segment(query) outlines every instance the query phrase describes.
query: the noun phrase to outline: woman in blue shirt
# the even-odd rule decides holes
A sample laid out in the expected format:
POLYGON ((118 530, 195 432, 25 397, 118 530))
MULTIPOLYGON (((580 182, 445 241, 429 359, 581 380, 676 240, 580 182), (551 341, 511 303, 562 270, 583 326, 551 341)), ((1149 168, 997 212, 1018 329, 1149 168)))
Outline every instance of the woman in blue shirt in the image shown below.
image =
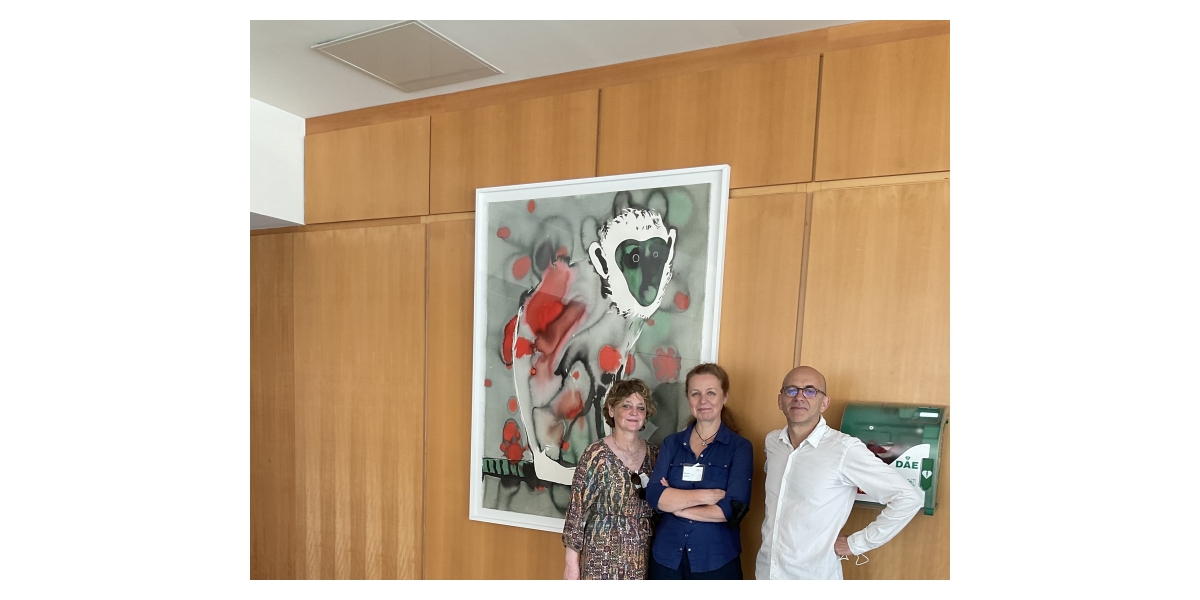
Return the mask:
POLYGON ((741 546, 738 525, 749 507, 754 452, 750 442, 735 432, 730 413, 723 408, 728 400, 729 378, 724 369, 712 362, 694 367, 685 378, 685 389, 694 421, 683 431, 670 435, 663 441, 647 491, 647 502, 663 515, 656 529, 648 571, 648 579, 743 579, 740 560, 741 546))

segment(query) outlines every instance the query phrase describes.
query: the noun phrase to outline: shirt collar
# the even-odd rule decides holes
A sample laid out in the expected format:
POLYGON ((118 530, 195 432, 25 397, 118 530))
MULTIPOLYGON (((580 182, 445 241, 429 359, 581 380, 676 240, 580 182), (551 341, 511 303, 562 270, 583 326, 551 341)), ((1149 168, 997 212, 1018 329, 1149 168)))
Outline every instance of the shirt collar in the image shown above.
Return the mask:
POLYGON ((822 415, 819 420, 818 424, 806 439, 813 447, 817 447, 820 441, 828 428, 826 421, 822 415))
MULTIPOLYGON (((825 433, 829 428, 823 415, 814 429, 801 443, 808 441, 814 448, 818 446, 820 441, 825 433)), ((779 434, 778 439, 789 447, 791 446, 788 428, 784 427, 779 434)))
MULTIPOLYGON (((720 442, 726 444, 730 444, 733 435, 732 430, 730 430, 724 422, 722 422, 714 438, 710 443, 720 442)), ((687 445, 692 431, 695 427, 696 421, 693 420, 684 431, 685 432, 684 445, 687 445)))

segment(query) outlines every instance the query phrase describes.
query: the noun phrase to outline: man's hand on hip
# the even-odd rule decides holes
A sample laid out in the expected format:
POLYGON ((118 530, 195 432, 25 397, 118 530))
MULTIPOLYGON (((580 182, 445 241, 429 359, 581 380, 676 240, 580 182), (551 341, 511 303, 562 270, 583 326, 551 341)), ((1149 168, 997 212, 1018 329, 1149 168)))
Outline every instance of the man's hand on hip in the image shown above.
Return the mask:
POLYGON ((836 538, 834 549, 836 554, 843 557, 848 557, 853 555, 848 544, 848 540, 847 536, 840 536, 836 538))

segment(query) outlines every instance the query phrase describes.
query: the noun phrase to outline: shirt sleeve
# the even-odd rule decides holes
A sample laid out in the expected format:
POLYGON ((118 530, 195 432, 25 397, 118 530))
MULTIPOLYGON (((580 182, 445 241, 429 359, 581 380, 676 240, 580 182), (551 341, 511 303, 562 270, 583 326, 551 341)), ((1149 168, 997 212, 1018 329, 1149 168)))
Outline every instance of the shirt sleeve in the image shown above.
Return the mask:
POLYGON ((843 476, 859 488, 885 505, 879 516, 864 529, 847 537, 850 550, 856 555, 878 548, 896 536, 921 508, 923 499, 913 486, 891 466, 885 463, 867 449, 861 441, 855 439, 848 448, 843 460, 843 476))
POLYGON ((565 518, 562 537, 563 545, 581 553, 584 545, 585 522, 595 500, 596 474, 599 453, 588 450, 584 453, 574 472, 568 509, 565 518))
POLYGON ((658 452, 657 459, 646 490, 646 502, 657 512, 663 512, 658 509, 658 504, 664 489, 659 480, 667 477, 674 449, 669 436, 663 443, 658 452))
POLYGON ((736 444, 731 462, 726 496, 715 504, 723 511, 727 521, 731 521, 735 513, 732 503, 736 501, 744 506, 749 506, 753 465, 753 449, 749 441, 739 437, 736 444))

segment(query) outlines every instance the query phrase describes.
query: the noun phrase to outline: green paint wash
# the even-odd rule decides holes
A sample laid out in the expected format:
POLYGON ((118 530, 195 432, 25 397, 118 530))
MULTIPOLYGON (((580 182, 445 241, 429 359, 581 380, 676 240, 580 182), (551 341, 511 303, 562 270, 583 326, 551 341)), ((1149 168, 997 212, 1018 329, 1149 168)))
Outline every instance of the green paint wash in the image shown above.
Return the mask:
POLYGON ((654 322, 653 326, 647 324, 643 329, 641 334, 636 343, 636 352, 653 355, 656 349, 662 346, 664 340, 672 330, 673 314, 662 311, 657 311, 651 318, 654 322))
POLYGON ((672 188, 667 192, 668 208, 668 215, 669 225, 673 227, 684 227, 690 219, 693 209, 693 202, 690 196, 681 189, 672 188))

